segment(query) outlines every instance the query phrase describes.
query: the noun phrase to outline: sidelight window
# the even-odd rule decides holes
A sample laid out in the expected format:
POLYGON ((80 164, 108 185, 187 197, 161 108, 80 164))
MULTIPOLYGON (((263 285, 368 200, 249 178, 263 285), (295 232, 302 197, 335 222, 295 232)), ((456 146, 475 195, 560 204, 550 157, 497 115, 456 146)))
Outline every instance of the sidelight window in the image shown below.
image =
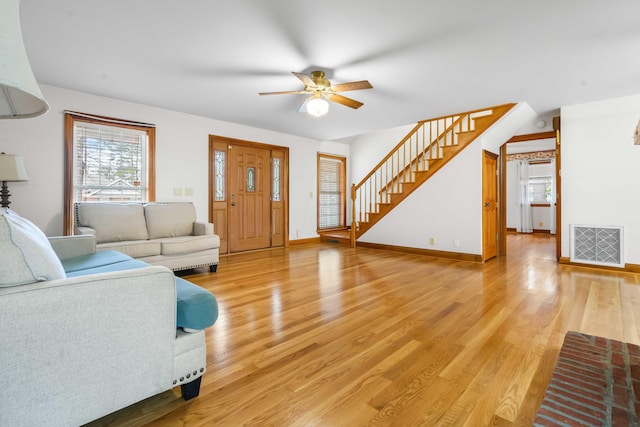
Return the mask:
POLYGON ((214 153, 214 185, 215 189, 214 198, 215 201, 225 201, 225 170, 226 152, 216 150, 214 153))

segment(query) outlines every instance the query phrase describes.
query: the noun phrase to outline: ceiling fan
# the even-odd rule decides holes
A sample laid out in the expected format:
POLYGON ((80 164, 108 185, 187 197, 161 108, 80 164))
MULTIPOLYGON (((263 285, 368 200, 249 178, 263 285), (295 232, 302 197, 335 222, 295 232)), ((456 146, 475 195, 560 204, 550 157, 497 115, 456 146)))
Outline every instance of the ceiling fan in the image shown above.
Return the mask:
POLYGON ((310 95, 300 108, 300 111, 305 111, 314 116, 320 116, 326 114, 328 110, 328 101, 335 102, 356 109, 362 106, 362 102, 337 94, 341 92, 356 90, 369 89, 373 86, 366 80, 331 85, 330 81, 326 79, 324 71, 311 71, 310 76, 303 73, 291 72, 306 85, 303 90, 291 91, 267 92, 260 92, 259 95, 301 94, 308 94, 310 95))

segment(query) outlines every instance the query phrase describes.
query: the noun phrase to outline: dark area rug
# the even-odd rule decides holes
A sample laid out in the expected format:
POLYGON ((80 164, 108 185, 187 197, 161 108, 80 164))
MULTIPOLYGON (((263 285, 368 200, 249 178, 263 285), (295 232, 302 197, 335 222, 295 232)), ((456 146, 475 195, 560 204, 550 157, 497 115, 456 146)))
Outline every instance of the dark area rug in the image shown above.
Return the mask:
POLYGON ((640 407, 640 346, 571 331, 566 334, 559 356, 543 401, 536 415, 534 426, 637 426, 640 407))

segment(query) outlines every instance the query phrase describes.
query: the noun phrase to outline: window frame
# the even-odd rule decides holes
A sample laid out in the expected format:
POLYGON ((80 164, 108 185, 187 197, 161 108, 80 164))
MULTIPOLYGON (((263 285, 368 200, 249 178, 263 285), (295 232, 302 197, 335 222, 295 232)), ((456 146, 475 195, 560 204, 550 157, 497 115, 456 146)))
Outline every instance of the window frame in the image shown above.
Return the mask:
POLYGON ((317 231, 326 231, 334 229, 342 229, 346 228, 346 157, 322 153, 318 153, 317 156, 317 231), (340 200, 339 213, 340 217, 338 227, 333 227, 321 228, 320 223, 321 217, 320 213, 321 205, 320 201, 321 195, 321 163, 322 159, 328 159, 334 161, 340 162, 340 168, 339 187, 340 191, 339 196, 340 200))
MULTIPOLYGON (((532 193, 532 186, 537 185, 545 185, 544 191, 546 196, 547 186, 549 186, 552 191, 553 180, 551 175, 548 176, 530 176, 527 183, 527 188, 528 196, 530 196, 530 204, 533 206, 549 206, 552 200, 540 199, 535 199, 531 197, 532 193), (538 182, 531 182, 533 181, 540 181, 538 182)), ((532 194, 536 194, 535 189, 532 194)))
POLYGON ((147 133, 147 144, 146 151, 147 155, 146 164, 147 187, 146 192, 146 201, 155 201, 156 194, 155 193, 156 179, 155 174, 155 125, 108 117, 69 111, 65 111, 64 118, 64 197, 63 230, 64 235, 73 235, 74 222, 74 129, 77 122, 88 123, 102 126, 132 129, 147 133))

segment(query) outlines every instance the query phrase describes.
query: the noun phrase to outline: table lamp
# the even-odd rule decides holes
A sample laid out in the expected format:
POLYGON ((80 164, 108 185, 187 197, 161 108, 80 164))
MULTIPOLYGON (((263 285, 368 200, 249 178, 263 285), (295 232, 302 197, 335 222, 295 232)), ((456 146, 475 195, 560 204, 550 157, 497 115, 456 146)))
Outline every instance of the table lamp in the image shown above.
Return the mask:
POLYGON ((28 177, 24 165, 22 156, 3 153, 0 153, 0 181, 2 181, 2 186, 0 192, 0 205, 4 208, 8 208, 11 202, 9 201, 10 193, 7 186, 7 182, 27 181, 28 177))

